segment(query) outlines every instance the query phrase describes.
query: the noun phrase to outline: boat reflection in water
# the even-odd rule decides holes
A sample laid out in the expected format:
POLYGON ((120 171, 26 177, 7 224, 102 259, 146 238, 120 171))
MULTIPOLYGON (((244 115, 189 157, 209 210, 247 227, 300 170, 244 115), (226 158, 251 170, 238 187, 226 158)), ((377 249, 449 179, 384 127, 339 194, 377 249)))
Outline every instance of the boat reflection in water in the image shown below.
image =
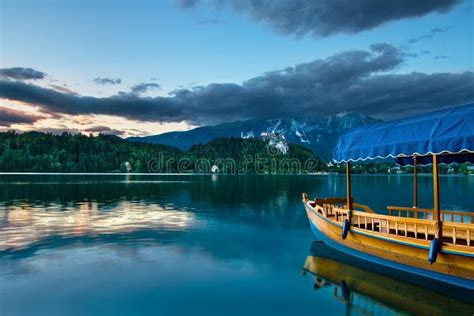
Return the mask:
POLYGON ((360 259, 343 254, 319 241, 315 241, 312 245, 310 254, 306 259, 303 269, 303 275, 311 274, 314 279, 313 285, 316 290, 327 287, 333 287, 333 297, 346 305, 347 312, 353 312, 370 315, 379 314, 407 313, 421 315, 474 315, 474 292, 438 283, 430 280, 374 265, 360 259))

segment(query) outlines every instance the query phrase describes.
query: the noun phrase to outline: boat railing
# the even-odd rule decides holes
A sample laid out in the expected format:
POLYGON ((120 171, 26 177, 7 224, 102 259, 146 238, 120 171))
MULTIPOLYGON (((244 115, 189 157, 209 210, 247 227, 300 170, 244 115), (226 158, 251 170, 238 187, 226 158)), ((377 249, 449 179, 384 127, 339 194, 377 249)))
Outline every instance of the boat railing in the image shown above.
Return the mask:
POLYGON ((346 204, 347 200, 345 198, 337 197, 332 197, 328 198, 319 198, 315 199, 314 204, 320 208, 318 209, 322 209, 322 213, 327 217, 330 217, 335 215, 333 211, 334 208, 346 208, 346 204))
MULTIPOLYGON (((391 235, 410 237, 414 237, 415 233, 418 235, 423 234, 426 240, 434 238, 435 226, 435 221, 422 220, 418 219, 391 216, 373 213, 369 213, 357 211, 353 211, 351 225, 362 230, 367 230, 375 232, 379 232, 391 235)), ((342 209, 336 209, 336 220, 341 223, 348 218, 348 210, 342 209)))
MULTIPOLYGON (((459 245, 474 246, 474 225, 470 224, 462 223, 447 222, 443 222, 443 237, 445 237, 451 238, 451 244, 459 245)), ((447 241, 443 238, 445 243, 447 241)))
MULTIPOLYGON (((347 209, 346 202, 347 202, 345 198, 334 197, 336 198, 321 198, 315 199, 314 206, 318 206, 323 209, 321 213, 327 216, 334 216, 333 208, 338 208, 347 209)), ((352 198, 352 204, 354 209, 369 213, 375 213, 369 206, 362 204, 353 202, 355 201, 352 198)))
POLYGON ((360 210, 364 212, 371 213, 376 213, 368 206, 363 204, 357 203, 353 203, 353 206, 354 210, 360 210))
MULTIPOLYGON (((420 240, 429 240, 434 239, 437 233, 437 225, 436 221, 429 219, 423 219, 385 215, 380 214, 355 211, 352 212, 351 227, 361 230, 380 233, 381 234, 410 238, 420 240)), ((474 246, 474 225, 470 224, 462 223, 445 222, 443 225, 443 244, 447 244, 467 246, 474 246)), ((347 209, 338 208, 334 208, 335 220, 342 224, 344 220, 349 218, 349 213, 347 209)))
MULTIPOLYGON (((387 208, 389 216, 394 216, 411 218, 422 219, 433 219, 433 210, 429 209, 417 208, 410 207, 388 206, 387 208)), ((446 222, 472 223, 474 223, 474 213, 458 211, 441 210, 441 219, 446 222)))

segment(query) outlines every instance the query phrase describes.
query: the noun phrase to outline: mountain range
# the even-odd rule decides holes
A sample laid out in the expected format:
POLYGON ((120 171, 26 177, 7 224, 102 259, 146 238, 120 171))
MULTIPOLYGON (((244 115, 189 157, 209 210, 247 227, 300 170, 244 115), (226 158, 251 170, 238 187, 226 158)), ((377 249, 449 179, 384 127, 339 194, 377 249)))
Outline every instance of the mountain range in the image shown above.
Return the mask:
POLYGON ((126 139, 134 142, 157 143, 172 146, 185 150, 196 144, 203 144, 220 137, 237 137, 246 138, 259 137, 263 134, 276 134, 283 135, 289 143, 294 143, 302 145, 312 150, 314 154, 326 161, 332 160, 332 152, 339 136, 357 127, 379 122, 381 121, 363 114, 352 112, 346 112, 335 115, 326 117, 303 117, 301 118, 289 117, 270 119, 253 119, 220 124, 215 126, 208 126, 200 127, 187 131, 170 132, 157 135, 141 137, 131 137, 126 139))

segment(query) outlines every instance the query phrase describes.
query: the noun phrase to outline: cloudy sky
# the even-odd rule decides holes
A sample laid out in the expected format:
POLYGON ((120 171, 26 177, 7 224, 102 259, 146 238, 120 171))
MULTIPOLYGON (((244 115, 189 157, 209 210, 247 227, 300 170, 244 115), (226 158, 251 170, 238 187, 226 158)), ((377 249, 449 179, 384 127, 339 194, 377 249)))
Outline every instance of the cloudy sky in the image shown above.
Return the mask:
POLYGON ((157 1, 145 0, 44 0, 0 0, 0 130, 37 130, 57 132, 111 133, 122 136, 158 134, 163 132, 244 119, 289 116, 326 116, 345 111, 359 112, 386 120, 474 101, 474 2, 470 0, 440 0, 422 1, 400 0, 200 0, 157 1))

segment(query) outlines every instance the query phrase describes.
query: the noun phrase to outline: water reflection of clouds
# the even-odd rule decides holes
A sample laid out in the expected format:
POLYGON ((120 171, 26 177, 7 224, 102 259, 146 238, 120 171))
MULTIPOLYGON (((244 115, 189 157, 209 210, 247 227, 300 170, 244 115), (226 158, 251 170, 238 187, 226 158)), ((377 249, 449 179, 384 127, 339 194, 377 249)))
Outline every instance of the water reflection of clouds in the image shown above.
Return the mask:
POLYGON ((84 201, 70 205, 50 204, 45 206, 19 202, 13 205, 4 205, 0 215, 0 251, 10 249, 20 249, 46 238, 55 236, 68 237, 88 236, 112 234, 132 232, 146 229, 153 230, 179 231, 194 225, 196 221, 195 215, 187 209, 178 209, 171 205, 162 206, 157 204, 134 201, 120 201, 108 210, 104 210, 97 202, 84 201))
POLYGON ((160 183, 167 184, 174 183, 178 184, 191 183, 194 181, 182 180, 184 181, 168 180, 131 180, 131 178, 126 178, 123 180, 93 180, 71 181, 47 181, 43 182, 35 181, 16 181, 12 182, 4 181, 0 181, 0 184, 17 185, 69 185, 92 184, 119 184, 123 183, 128 184, 162 184, 160 183))

